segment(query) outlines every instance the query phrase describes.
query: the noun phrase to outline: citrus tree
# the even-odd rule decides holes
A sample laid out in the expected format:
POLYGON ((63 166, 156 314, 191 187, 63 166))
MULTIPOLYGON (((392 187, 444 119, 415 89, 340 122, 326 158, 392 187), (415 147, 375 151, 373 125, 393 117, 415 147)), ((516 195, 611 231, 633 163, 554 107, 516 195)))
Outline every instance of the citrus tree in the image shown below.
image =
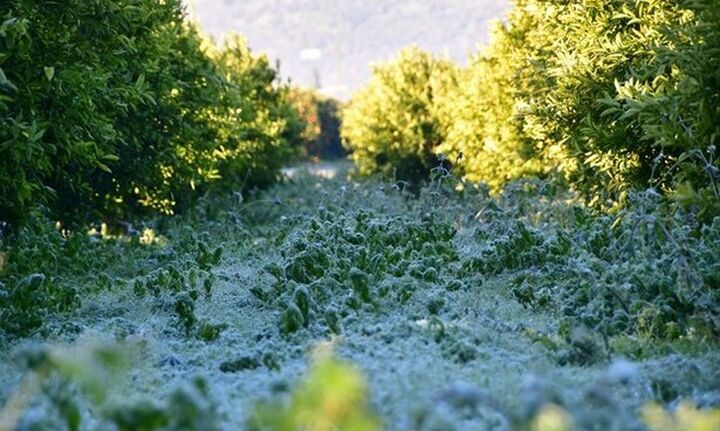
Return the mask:
POLYGON ((436 162, 435 150, 446 138, 450 120, 446 113, 447 104, 442 102, 456 84, 456 67, 448 60, 437 58, 415 47, 401 51, 397 58, 389 62, 375 66, 370 83, 356 95, 343 112, 343 122, 341 134, 361 174, 380 173, 403 180, 415 180, 426 177, 436 162))
POLYGON ((281 164, 291 153, 287 144, 299 131, 293 127, 297 115, 287 101, 285 90, 275 83, 275 74, 265 58, 251 53, 242 39, 231 39, 224 47, 213 47, 186 18, 181 1, 132 0, 123 2, 107 0, 70 0, 66 2, 23 0, 10 0, 0 10, 0 221, 21 224, 34 209, 43 206, 52 218, 69 224, 102 218, 117 219, 151 211, 169 214, 189 207, 201 193, 221 183, 224 190, 229 185, 263 185, 273 180, 281 164))

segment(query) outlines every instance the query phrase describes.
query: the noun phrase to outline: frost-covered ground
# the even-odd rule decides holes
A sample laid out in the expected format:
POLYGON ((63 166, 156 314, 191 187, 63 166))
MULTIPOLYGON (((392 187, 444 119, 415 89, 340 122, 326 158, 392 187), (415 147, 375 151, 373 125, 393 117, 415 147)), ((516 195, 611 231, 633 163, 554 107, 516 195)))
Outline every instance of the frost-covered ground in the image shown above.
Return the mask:
MULTIPOLYGON (((370 404, 388 430, 511 430, 547 403, 563 405, 579 429, 643 429, 636 409, 653 400, 671 407, 684 398, 702 407, 720 406, 720 353, 716 344, 686 336, 670 342, 653 341, 624 320, 603 329, 602 307, 578 307, 577 314, 593 318, 569 318, 560 301, 541 297, 566 292, 552 288, 563 281, 550 278, 568 258, 582 266, 581 257, 558 246, 564 213, 577 215, 562 195, 546 199, 519 193, 499 201, 471 191, 459 196, 440 184, 426 188, 418 197, 391 183, 348 180, 345 165, 305 171, 292 170, 285 183, 248 201, 238 195, 230 202, 207 202, 186 221, 154 225, 155 239, 146 232, 148 252, 140 252, 136 269, 123 256, 96 271, 108 274, 108 288, 83 290, 81 307, 70 315, 55 316, 33 335, 0 343, 0 403, 16 398, 25 367, 22 359, 40 343, 71 345, 99 339, 119 343, 132 359, 119 379, 107 383, 112 405, 142 398, 160 402, 174 389, 200 376, 208 383, 210 398, 217 402, 221 427, 230 430, 241 429, 257 401, 282 398, 305 372, 313 347, 329 343, 337 356, 359 367, 368 382, 370 404), (186 259, 181 251, 190 240, 210 247, 186 259), (535 283, 537 293, 528 294, 528 283, 535 283), (576 322, 600 321, 595 327, 576 322), (217 246, 222 247, 221 255, 212 257, 217 246)), ((30 390, 21 429, 66 429, 47 400, 30 390)), ((95 412, 82 407, 83 427, 103 427, 95 412)), ((572 284, 595 280, 591 268, 567 281, 572 284)))

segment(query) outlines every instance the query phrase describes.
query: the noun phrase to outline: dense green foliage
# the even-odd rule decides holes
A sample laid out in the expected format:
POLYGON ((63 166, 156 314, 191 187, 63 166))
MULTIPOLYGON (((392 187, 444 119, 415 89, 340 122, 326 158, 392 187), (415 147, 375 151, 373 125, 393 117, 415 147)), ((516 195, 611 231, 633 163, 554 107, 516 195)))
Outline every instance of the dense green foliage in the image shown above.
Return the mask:
POLYGON ((412 58, 428 58, 423 53, 401 54, 400 59, 379 68, 375 79, 357 95, 348 114, 344 134, 355 151, 354 157, 363 173, 392 170, 375 159, 385 151, 377 142, 400 141, 388 164, 400 167, 417 159, 417 145, 405 145, 418 139, 406 131, 423 129, 412 124, 425 124, 430 112, 450 112, 449 125, 433 121, 442 139, 425 139, 422 154, 441 152, 451 156, 463 153, 465 157, 462 167, 468 180, 486 182, 496 190, 512 179, 528 175, 548 175, 555 172, 594 205, 606 206, 623 200, 629 188, 653 186, 673 194, 684 203, 700 205, 701 215, 708 222, 717 211, 720 200, 717 140, 720 135, 720 3, 713 1, 664 2, 651 0, 558 2, 547 0, 518 0, 506 23, 498 25, 493 43, 474 58, 470 66, 461 72, 451 96, 438 94, 422 103, 402 103, 391 94, 416 94, 419 88, 432 88, 435 81, 452 82, 456 73, 451 69, 431 78, 429 73, 415 79, 403 79, 408 70, 422 70, 412 58), (391 92, 380 77, 396 76, 391 92))
POLYGON ((151 209, 166 213, 185 209, 204 191, 221 181, 227 184, 268 184, 288 154, 287 140, 295 131, 291 126, 297 119, 281 91, 274 88, 275 74, 265 58, 252 55, 241 39, 231 39, 220 50, 205 42, 194 26, 187 22, 179 0, 164 1, 136 0, 121 3, 107 0, 65 2, 15 0, 3 3, 0 14, 0 220, 18 225, 39 205, 47 207, 52 218, 70 222, 118 218, 151 209))
POLYGON ((480 125, 478 139, 448 143, 460 149, 471 143, 470 158, 487 159, 499 156, 510 161, 495 163, 496 170, 470 166, 467 171, 473 179, 503 179, 521 176, 526 169, 540 173, 557 170, 576 188, 597 204, 603 205, 605 199, 615 200, 632 186, 654 185, 666 190, 687 181, 703 195, 717 199, 717 161, 714 147, 720 128, 718 58, 716 54, 720 48, 720 18, 717 2, 663 2, 642 0, 609 2, 584 1, 576 4, 560 4, 550 1, 518 1, 506 24, 497 28, 495 44, 476 58, 469 74, 480 82, 474 99, 479 109, 463 111, 465 116, 480 125), (486 105, 491 116, 484 119, 486 105))
POLYGON ((361 174, 365 175, 377 172, 403 180, 423 178, 436 163, 435 148, 446 140, 449 126, 443 102, 455 85, 455 67, 449 60, 439 59, 414 47, 402 51, 394 61, 376 66, 371 80, 367 87, 359 92, 343 112, 342 136, 361 174))

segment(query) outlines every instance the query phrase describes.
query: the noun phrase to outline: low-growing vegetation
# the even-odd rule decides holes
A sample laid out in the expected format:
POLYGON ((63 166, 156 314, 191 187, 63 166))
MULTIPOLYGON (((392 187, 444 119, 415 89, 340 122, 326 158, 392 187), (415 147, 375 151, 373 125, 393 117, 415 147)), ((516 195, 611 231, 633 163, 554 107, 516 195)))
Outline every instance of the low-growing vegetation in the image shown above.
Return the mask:
POLYGON ((28 366, 45 379, 15 416, 16 423, 47 430, 64 423, 86 430, 99 423, 124 429, 219 429, 243 427, 260 430, 331 429, 545 429, 544 421, 560 420, 569 429, 583 429, 593 423, 616 429, 663 429, 674 421, 663 409, 683 399, 686 404, 678 424, 716 424, 716 417, 705 409, 718 406, 718 381, 706 378, 720 365, 717 346, 718 225, 693 222, 692 214, 653 195, 632 195, 628 207, 612 216, 594 213, 569 195, 540 180, 511 183, 498 198, 479 188, 457 192, 448 178, 439 178, 416 194, 396 184, 370 181, 324 180, 299 172, 293 179, 247 202, 238 197, 207 200, 181 218, 160 219, 126 236, 69 234, 41 221, 21 247, 4 249, 3 293, 13 320, 3 318, 6 341, 0 348, 8 361, 0 368, 5 405, 13 406, 22 391, 19 377, 28 366), (26 344, 28 339, 66 342, 107 336, 133 359, 121 361, 133 382, 116 382, 100 400, 85 388, 85 374, 55 374, 88 367, 84 365, 58 365, 52 352, 26 344), (294 383, 303 373, 310 352, 317 344, 327 344, 344 363, 355 363, 357 370, 323 358, 297 390, 294 383), (46 301, 25 302, 17 292, 32 285, 50 292, 46 301), (40 237, 55 247, 38 254, 40 237), (73 302, 58 294, 71 285, 73 302), (157 378, 173 380, 174 384, 157 386, 157 378), (17 263, 33 261, 32 269, 17 263))

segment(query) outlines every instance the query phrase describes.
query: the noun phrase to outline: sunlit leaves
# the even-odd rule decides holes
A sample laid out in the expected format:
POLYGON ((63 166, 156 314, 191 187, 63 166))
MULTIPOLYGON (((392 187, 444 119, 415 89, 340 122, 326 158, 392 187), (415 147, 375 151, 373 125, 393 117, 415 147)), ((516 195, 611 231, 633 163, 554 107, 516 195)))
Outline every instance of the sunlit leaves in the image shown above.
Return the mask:
POLYGON ((436 92, 429 78, 417 79, 424 69, 407 51, 397 61, 379 67, 371 84, 357 95, 346 115, 345 134, 361 172, 402 172, 407 163, 428 164, 426 155, 435 150, 454 160, 460 154, 465 155, 458 168, 469 181, 486 183, 496 192, 511 180, 525 176, 553 176, 577 189, 594 207, 613 208, 629 189, 651 187, 667 192, 686 182, 699 190, 708 190, 708 198, 682 200, 706 213, 715 211, 720 195, 716 190, 720 178, 716 150, 720 129, 720 29, 720 3, 716 0, 700 2, 667 2, 650 0, 561 2, 552 0, 517 0, 506 21, 496 24, 492 43, 472 58, 469 67, 460 70, 436 68, 432 79, 454 83, 436 92), (424 124, 435 125, 437 143, 422 147, 424 124), (433 94, 432 102, 406 98, 410 94, 433 94), (705 160, 688 155, 704 150, 705 160))
POLYGON ((445 108, 444 101, 454 86, 456 67, 448 60, 437 58, 412 46, 403 51, 392 62, 375 66, 370 84, 356 95, 351 103, 343 112, 342 136, 362 174, 382 173, 388 176, 394 175, 401 180, 414 180, 425 177, 436 163, 435 150, 446 138, 449 121, 445 108))

